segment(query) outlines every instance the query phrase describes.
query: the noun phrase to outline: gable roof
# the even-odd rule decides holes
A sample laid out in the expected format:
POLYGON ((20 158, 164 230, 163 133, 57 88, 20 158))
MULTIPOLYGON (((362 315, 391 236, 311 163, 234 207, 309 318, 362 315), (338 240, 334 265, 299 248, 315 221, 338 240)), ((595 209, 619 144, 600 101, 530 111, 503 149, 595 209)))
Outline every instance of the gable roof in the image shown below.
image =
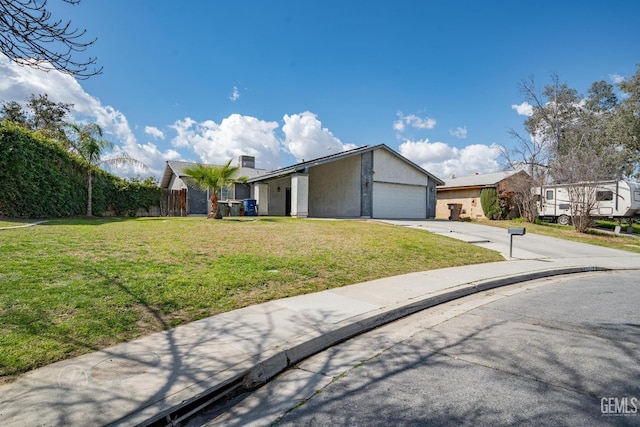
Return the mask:
MULTIPOLYGON (((197 162, 175 161, 167 161, 164 173, 160 185, 161 188, 168 188, 171 182, 171 179, 173 175, 183 178, 187 176, 185 170, 198 164, 197 162)), ((241 167, 238 172, 238 176, 246 176, 251 179, 269 172, 270 170, 241 167)), ((223 165, 202 164, 206 166, 221 166, 223 165)))
POLYGON ((512 171, 505 171, 487 174, 478 174, 456 177, 444 180, 444 185, 438 186, 437 190, 445 190, 469 187, 495 187, 500 181, 520 173, 527 173, 523 171, 512 171))
POLYGON ((305 161, 283 168, 275 170, 248 180, 249 183, 253 183, 289 175, 306 171, 310 168, 332 162, 379 149, 385 150, 429 177, 435 181, 436 185, 445 183, 444 182, 419 166, 393 150, 384 144, 380 144, 373 146, 364 146, 334 154, 314 159, 309 161, 305 161))

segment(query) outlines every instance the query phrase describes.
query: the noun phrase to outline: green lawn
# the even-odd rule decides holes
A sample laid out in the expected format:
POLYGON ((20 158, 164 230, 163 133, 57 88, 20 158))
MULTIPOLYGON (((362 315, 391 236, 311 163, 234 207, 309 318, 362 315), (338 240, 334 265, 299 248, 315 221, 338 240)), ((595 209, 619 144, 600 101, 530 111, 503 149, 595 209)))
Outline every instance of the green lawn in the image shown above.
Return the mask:
POLYGON ((200 218, 162 218, 112 219, 53 220, 33 227, 0 230, 0 378, 7 382, 15 375, 40 366, 211 315, 270 300, 411 272, 461 265, 502 260, 498 253, 423 231, 365 221, 333 221, 268 218, 217 221, 200 218))

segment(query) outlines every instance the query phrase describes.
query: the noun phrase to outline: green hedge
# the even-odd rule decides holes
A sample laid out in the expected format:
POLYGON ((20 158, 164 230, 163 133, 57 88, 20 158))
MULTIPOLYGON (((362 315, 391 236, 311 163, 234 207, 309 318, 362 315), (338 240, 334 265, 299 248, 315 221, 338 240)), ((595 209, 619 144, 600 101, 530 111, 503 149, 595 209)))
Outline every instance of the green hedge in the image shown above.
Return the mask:
POLYGON ((510 208, 511 202, 507 197, 501 197, 496 188, 485 188, 481 190, 480 197, 481 205, 484 213, 487 218, 493 220, 500 220, 508 218, 511 210, 510 208))
MULTIPOLYGON (((50 140, 12 123, 4 122, 0 124, 0 216, 19 217, 60 217, 82 215, 86 214, 87 183, 85 168, 81 161, 50 140)), ((159 205, 161 191, 152 180, 135 180, 127 181, 101 170, 94 170, 92 208, 95 215, 102 215, 109 210, 113 210, 116 215, 135 215, 139 207, 148 208, 159 205)))

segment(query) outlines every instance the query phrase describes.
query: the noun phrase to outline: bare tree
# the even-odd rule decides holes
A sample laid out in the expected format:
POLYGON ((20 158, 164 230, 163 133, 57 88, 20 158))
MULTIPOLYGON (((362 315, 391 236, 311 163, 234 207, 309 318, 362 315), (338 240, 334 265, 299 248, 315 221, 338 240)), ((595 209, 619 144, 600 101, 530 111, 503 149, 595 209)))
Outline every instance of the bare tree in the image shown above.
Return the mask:
POLYGON ((531 200, 527 200, 527 194, 533 198, 538 191, 530 191, 534 187, 541 187, 546 183, 567 184, 574 226, 578 231, 585 232, 591 223, 591 213, 597 202, 597 188, 603 181, 617 179, 629 174, 634 168, 634 162, 625 143, 618 138, 619 133, 614 126, 619 104, 611 85, 603 81, 595 82, 585 97, 560 81, 557 75, 551 75, 551 81, 541 92, 536 88, 533 76, 519 86, 525 100, 531 107, 531 113, 523 124, 530 138, 524 138, 512 129, 510 133, 519 142, 512 153, 502 153, 510 166, 518 165, 525 168, 531 176, 531 183, 523 182, 521 207, 524 220, 532 220, 528 207, 535 206, 531 200), (528 193, 527 185, 531 185, 528 193))
POLYGON ((518 142, 510 152, 502 147, 501 154, 508 169, 526 171, 528 176, 520 174, 510 182, 510 187, 513 192, 513 201, 517 206, 524 221, 529 222, 534 222, 538 215, 538 209, 536 205, 536 200, 533 188, 542 186, 545 182, 548 170, 550 147, 554 144, 555 138, 560 132, 558 121, 551 113, 543 111, 547 103, 543 94, 538 92, 533 76, 520 83, 520 90, 525 101, 532 106, 532 115, 525 120, 524 125, 528 135, 524 136, 513 129, 509 129, 509 135, 518 142), (540 123, 544 123, 543 127, 547 132, 539 132, 540 123))
MULTIPOLYGON (((86 79, 102 72, 102 67, 98 68, 93 67, 96 63, 97 58, 89 57, 85 60, 75 58, 78 53, 83 53, 91 45, 95 43, 96 39, 84 40, 87 31, 71 27, 71 21, 54 20, 47 8, 47 0, 0 0, 0 51, 16 63, 45 71, 57 70, 71 75, 78 79, 86 79)), ((81 0, 61 0, 71 5, 77 5, 81 0)))

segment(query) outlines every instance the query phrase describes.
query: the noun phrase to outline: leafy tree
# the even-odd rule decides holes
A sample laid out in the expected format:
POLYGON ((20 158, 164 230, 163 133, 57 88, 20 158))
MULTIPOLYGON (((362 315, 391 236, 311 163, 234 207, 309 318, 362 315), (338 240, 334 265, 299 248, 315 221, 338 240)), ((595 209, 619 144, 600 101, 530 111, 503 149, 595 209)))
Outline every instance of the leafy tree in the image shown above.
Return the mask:
POLYGON ((249 177, 235 177, 240 167, 238 166, 231 166, 231 159, 224 166, 214 166, 198 164, 185 170, 186 175, 188 175, 197 186, 204 190, 209 190, 211 193, 210 201, 211 201, 208 218, 222 219, 222 215, 219 209, 218 193, 222 188, 227 187, 239 182, 245 182, 249 177))
POLYGON ((640 64, 638 64, 638 68, 635 73, 630 79, 622 81, 619 85, 620 89, 625 95, 619 107, 615 122, 614 123, 617 134, 625 146, 633 155, 637 165, 640 161, 640 64))
POLYGON ((54 102, 50 100, 47 94, 36 95, 32 94, 27 101, 24 109, 17 101, 4 102, 0 111, 3 119, 13 122, 30 130, 37 131, 42 135, 57 142, 61 143, 64 148, 69 148, 65 129, 67 125, 65 120, 69 115, 70 109, 74 105, 70 103, 54 102))
POLYGON ((27 128, 27 119, 26 115, 21 106, 18 102, 14 101, 8 101, 3 103, 0 112, 2 119, 19 125, 27 128))
POLYGON ((71 108, 74 104, 58 102, 57 103, 50 100, 46 94, 36 96, 32 94, 27 102, 27 106, 30 110, 30 114, 27 118, 27 123, 30 129, 39 131, 47 137, 59 142, 66 148, 69 148, 65 128, 68 126, 65 120, 68 116, 71 108))
MULTIPOLYGON (((95 43, 96 39, 83 41, 87 30, 81 30, 72 27, 70 21, 52 19, 51 13, 47 9, 47 0, 0 0, 0 51, 11 60, 19 64, 46 71, 57 70, 71 75, 78 79, 86 79, 102 72, 102 68, 92 68, 96 63, 96 58, 76 59, 76 55, 84 52, 90 46, 95 43)), ((77 5, 81 0, 61 0, 71 5, 77 5)))
POLYGON ((79 156, 85 165, 87 173, 87 205, 86 216, 92 216, 92 181, 93 169, 103 165, 108 166, 117 166, 125 164, 134 164, 146 167, 144 164, 123 153, 106 158, 102 157, 105 150, 114 148, 113 143, 103 138, 103 133, 101 127, 96 124, 81 125, 77 124, 69 124, 72 135, 70 142, 71 151, 79 156))

